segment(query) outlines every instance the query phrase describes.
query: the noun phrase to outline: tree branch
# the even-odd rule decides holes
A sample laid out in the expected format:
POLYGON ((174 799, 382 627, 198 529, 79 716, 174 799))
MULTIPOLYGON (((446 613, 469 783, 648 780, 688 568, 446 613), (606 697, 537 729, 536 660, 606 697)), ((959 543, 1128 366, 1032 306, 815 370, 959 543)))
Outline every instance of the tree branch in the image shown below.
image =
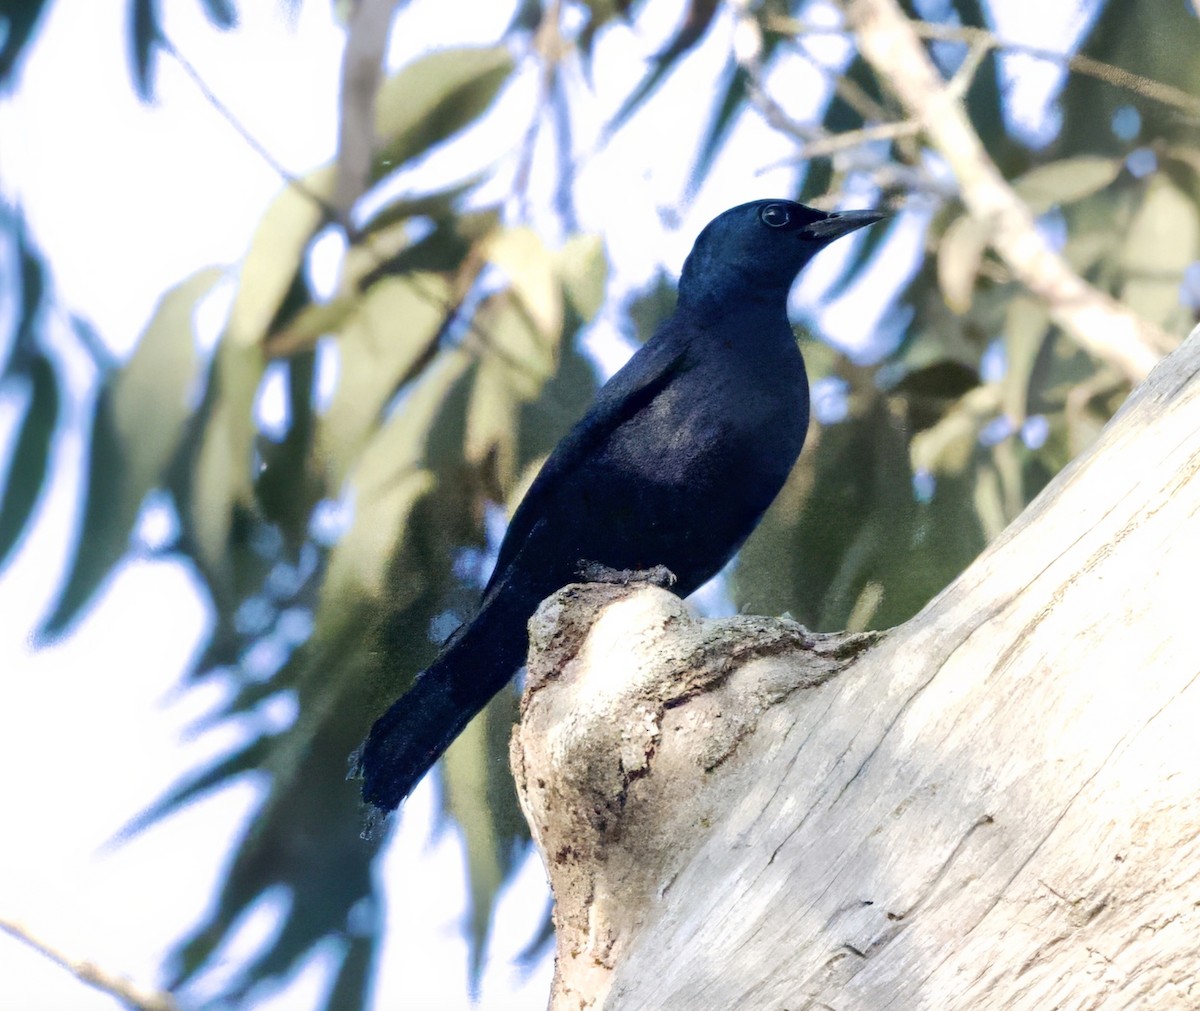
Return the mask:
POLYGON ((944 81, 926 52, 913 25, 893 0, 845 0, 844 8, 862 54, 912 118, 919 123, 928 142, 945 159, 959 183, 963 201, 971 215, 990 229, 990 243, 1017 279, 1044 302, 1053 320, 1088 352, 1111 364, 1133 382, 1141 381, 1174 341, 1166 334, 1078 276, 1038 233, 1031 211, 1010 186, 985 151, 955 90, 944 81))
MULTIPOLYGON (((1003 39, 984 28, 913 20, 911 24, 915 34, 924 39, 963 43, 1027 55, 1063 66, 1073 72, 1092 77, 1195 117, 1200 117, 1200 99, 1173 86, 1082 54, 1071 54, 1003 39)), ((781 15, 772 15, 765 23, 771 31, 791 36, 824 35, 844 36, 847 32, 838 27, 813 24, 802 19, 781 15)))
POLYGON ((389 35, 389 28, 397 0, 356 0, 347 23, 347 38, 342 63, 339 129, 336 181, 331 202, 339 220, 346 219, 351 208, 369 185, 372 160, 376 146, 375 125, 376 96, 382 79, 382 66, 389 35))
POLYGON ((0 930, 25 944, 65 969, 82 982, 106 993, 138 1011, 178 1011, 178 1005, 171 994, 163 991, 143 989, 124 977, 110 973, 90 961, 72 959, 55 948, 37 938, 22 924, 0 917, 0 930))
POLYGON ((570 586, 545 601, 530 624, 529 671, 510 754, 522 806, 552 883, 558 952, 551 1007, 556 1011, 718 1008, 985 1011, 1062 1007, 1197 1007, 1194 969, 1200 957, 1200 791, 1193 730, 1200 720, 1200 641, 1181 632, 1192 619, 1192 586, 1200 555, 1200 333, 1199 329, 1134 391, 1087 453, 1061 472, 1008 529, 920 613, 885 634, 810 633, 789 620, 748 616, 698 621, 669 592, 651 587, 570 586))
POLYGON ((921 21, 911 23, 917 35, 924 38, 942 41, 959 41, 989 49, 998 49, 1022 54, 1064 66, 1072 72, 1092 77, 1195 117, 1200 116, 1200 99, 1168 84, 1135 73, 1083 54, 1067 54, 1054 50, 1006 41, 983 28, 967 26, 947 25, 921 21))

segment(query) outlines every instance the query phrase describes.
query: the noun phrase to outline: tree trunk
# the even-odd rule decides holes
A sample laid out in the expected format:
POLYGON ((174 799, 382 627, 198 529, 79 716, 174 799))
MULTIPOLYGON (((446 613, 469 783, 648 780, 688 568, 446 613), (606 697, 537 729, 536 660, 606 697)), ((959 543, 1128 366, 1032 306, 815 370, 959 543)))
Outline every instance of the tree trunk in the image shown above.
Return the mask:
POLYGON ((511 753, 521 800, 555 890, 558 955, 552 1008, 657 1009, 896 1009, 1200 1008, 1200 641, 1196 586, 1200 565, 1200 329, 1139 387, 1089 452, 1069 466, 969 569, 913 619, 890 632, 860 636, 814 634, 787 620, 744 617, 700 622, 671 594, 653 587, 572 586, 544 602, 532 625, 530 674, 511 753))

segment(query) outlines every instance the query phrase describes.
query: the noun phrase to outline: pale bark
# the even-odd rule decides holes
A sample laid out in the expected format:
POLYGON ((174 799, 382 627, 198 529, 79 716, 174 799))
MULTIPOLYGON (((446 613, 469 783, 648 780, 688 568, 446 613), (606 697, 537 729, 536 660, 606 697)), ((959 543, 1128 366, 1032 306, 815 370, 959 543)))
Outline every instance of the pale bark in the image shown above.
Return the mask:
POLYGON ((843 0, 843 6, 863 57, 875 69, 880 81, 898 100, 932 146, 944 158, 959 185, 964 204, 971 215, 988 229, 991 244, 1015 277, 1045 304, 1052 319, 1085 350, 1119 370, 1121 374, 1136 382, 1144 378, 1166 350, 1174 346, 1170 336, 1079 276, 1036 228, 1032 213, 993 163, 969 119, 958 90, 945 82, 896 0, 843 0))
POLYGON ((667 592, 653 588, 570 587, 548 600, 534 620, 529 683, 512 749, 520 796, 555 889, 559 963, 552 1006, 645 1009, 893 1009, 1200 1008, 1200 648, 1195 590, 1200 561, 1200 335, 1194 333, 1132 396, 1092 449, 1068 468, 966 572, 911 621, 879 637, 816 636, 787 621, 753 617, 700 622, 667 592))

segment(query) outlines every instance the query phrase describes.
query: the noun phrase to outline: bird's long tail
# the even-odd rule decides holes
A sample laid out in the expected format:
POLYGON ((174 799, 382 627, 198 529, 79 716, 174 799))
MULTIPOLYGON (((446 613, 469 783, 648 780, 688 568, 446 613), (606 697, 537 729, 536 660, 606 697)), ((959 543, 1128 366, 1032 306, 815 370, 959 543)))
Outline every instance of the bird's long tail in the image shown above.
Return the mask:
POLYGON ((363 780, 362 799, 379 809, 392 810, 400 804, 478 712, 501 689, 523 663, 527 643, 526 622, 536 603, 513 599, 518 595, 500 593, 487 600, 474 620, 456 633, 441 656, 415 680, 411 688, 377 719, 357 757, 356 770, 363 780))

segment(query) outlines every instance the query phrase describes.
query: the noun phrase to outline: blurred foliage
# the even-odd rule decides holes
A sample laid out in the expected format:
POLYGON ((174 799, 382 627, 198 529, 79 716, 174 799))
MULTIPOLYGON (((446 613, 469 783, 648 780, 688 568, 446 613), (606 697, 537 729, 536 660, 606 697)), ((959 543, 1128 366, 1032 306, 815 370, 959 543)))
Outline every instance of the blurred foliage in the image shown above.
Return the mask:
MULTIPOLYGON (((211 598, 217 623, 188 680, 225 679, 237 686, 214 723, 285 705, 297 715, 182 784, 132 825, 137 829, 250 772, 266 784, 262 802, 238 843, 217 901, 175 953, 174 985, 201 974, 250 904, 277 885, 291 896, 276 940, 229 982, 222 998, 236 1002, 260 979, 284 976, 322 940, 341 944, 340 971, 326 1006, 355 1009, 367 1001, 379 935, 381 897, 370 871, 380 843, 361 839, 362 813, 345 764, 373 720, 437 651, 430 631, 470 611, 487 562, 489 512, 512 509, 541 460, 593 396, 596 380, 577 338, 610 296, 603 237, 576 234, 554 244, 487 198, 506 150, 483 176, 432 192, 395 194, 395 174, 477 122, 524 66, 539 65, 548 84, 537 118, 568 94, 558 74, 572 60, 590 81, 597 42, 618 22, 638 23, 643 4, 606 0, 569 5, 574 16, 557 25, 558 5, 525 0, 496 46, 430 52, 384 80, 376 103, 377 155, 356 227, 330 220, 333 164, 283 185, 240 264, 204 268, 165 292, 132 357, 105 374, 93 408, 82 530, 63 590, 40 635, 66 634, 129 548, 148 494, 163 491, 179 519, 179 535, 163 550, 191 562, 211 598), (318 300, 308 285, 308 254, 331 228, 348 242, 336 293, 318 300), (197 306, 222 282, 236 291, 215 353, 200 353, 193 329, 197 306), (285 390, 286 428, 268 433, 258 423, 254 404, 268 381, 285 390), (322 402, 317 378, 334 367, 334 392, 322 402)), ((893 345, 855 363, 820 340, 803 345, 822 399, 802 461, 735 568, 728 589, 740 609, 792 615, 816 629, 886 627, 909 618, 955 577, 1096 434, 1127 392, 1120 378, 1053 327, 1043 307, 1014 285, 918 138, 848 147, 798 169, 796 197, 831 202, 869 191, 908 205, 924 227, 924 255, 893 293, 882 318, 893 345)), ((1137 89, 1069 72, 1058 101, 1062 124, 1044 144, 1015 130, 996 49, 980 62, 965 101, 986 147, 1082 276, 1164 328, 1183 335, 1192 320, 1179 283, 1200 252, 1200 149, 1194 116, 1137 89)), ((46 339, 47 270, 14 212, 4 222, 11 351, 0 380, 21 406, 0 503, 0 565, 21 545, 51 472, 64 378, 46 339)), ((467 849, 475 978, 497 892, 528 842, 505 761, 515 693, 502 693, 453 747, 441 767, 443 813, 461 829, 467 849)), ((728 10, 694 0, 608 129, 639 115, 698 45, 722 33, 731 52, 709 100, 712 115, 693 155, 699 184, 740 116, 772 89, 764 72, 777 63, 816 59, 804 29, 812 3, 761 0, 748 8, 764 40, 753 61, 734 59, 728 10)), ((1081 53, 1200 97, 1200 24, 1178 0, 1096 1, 1081 53)), ((831 83, 809 135, 855 132, 893 113, 886 90, 853 52, 831 83)), ((168 45, 155 0, 128 3, 133 86, 149 98, 156 55, 168 45)), ((10 83, 45 3, 0 3, 0 86, 10 83)), ((856 298, 862 278, 892 247, 899 220, 859 237, 828 295, 856 298)), ((643 341, 673 306, 673 280, 664 277, 622 307, 631 332, 643 341)), ((943 4, 948 24, 983 27, 991 21, 979 0, 943 4)), ((237 25, 233 3, 204 0, 206 16, 221 29, 237 25)), ((945 39, 933 49, 944 70, 959 65, 968 47, 945 39)))

